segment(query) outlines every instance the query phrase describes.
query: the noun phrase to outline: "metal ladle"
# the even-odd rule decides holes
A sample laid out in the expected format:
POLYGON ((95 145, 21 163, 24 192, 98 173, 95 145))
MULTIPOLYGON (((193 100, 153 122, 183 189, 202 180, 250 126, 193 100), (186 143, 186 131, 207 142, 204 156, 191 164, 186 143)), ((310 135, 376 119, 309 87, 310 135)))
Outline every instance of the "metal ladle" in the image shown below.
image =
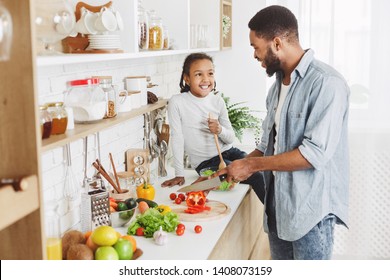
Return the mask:
POLYGON ((161 153, 159 159, 159 170, 160 176, 165 177, 167 176, 166 166, 165 157, 168 151, 168 147, 167 143, 163 140, 162 140, 160 145, 160 149, 161 153))

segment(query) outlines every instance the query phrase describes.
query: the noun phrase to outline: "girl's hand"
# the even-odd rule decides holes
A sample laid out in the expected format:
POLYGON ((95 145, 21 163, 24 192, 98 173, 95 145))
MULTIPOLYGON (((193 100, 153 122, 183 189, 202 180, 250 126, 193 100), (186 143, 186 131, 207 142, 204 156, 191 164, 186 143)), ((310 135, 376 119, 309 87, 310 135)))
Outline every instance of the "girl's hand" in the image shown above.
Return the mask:
POLYGON ((175 178, 168 180, 164 181, 161 185, 161 187, 171 187, 177 185, 181 186, 182 185, 185 183, 185 178, 183 177, 175 177, 175 178))
POLYGON ((217 119, 208 118, 208 125, 209 129, 212 134, 217 134, 217 135, 221 133, 222 128, 219 123, 217 119))

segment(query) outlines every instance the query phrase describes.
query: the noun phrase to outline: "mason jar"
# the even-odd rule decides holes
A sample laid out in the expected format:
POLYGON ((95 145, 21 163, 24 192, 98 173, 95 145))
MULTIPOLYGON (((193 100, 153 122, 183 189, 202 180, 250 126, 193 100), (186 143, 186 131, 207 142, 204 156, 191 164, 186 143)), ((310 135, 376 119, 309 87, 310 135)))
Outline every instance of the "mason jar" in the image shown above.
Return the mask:
POLYGON ((68 121, 68 117, 67 112, 65 109, 64 104, 63 102, 54 102, 52 103, 47 103, 48 111, 50 114, 52 120, 52 124, 51 135, 64 134, 66 130, 68 121))
POLYGON ((42 139, 47 139, 51 135, 52 127, 52 119, 49 112, 48 111, 48 106, 46 105, 43 105, 39 106, 40 125, 41 131, 41 135, 42 139))
POLYGON ((69 87, 65 94, 65 106, 73 108, 74 119, 75 123, 89 123, 99 121, 103 119, 105 115, 106 111, 106 95, 102 88, 99 85, 99 81, 100 82, 98 78, 86 78, 88 79, 77 80, 73 80, 69 82, 69 87))

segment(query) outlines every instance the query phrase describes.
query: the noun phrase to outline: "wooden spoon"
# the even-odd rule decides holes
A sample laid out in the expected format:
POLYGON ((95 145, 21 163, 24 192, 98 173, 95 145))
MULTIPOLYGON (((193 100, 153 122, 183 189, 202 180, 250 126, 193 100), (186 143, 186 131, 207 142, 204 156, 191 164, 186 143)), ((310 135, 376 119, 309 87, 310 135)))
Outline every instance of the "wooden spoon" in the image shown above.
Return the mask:
MULTIPOLYGON (((220 164, 219 165, 218 170, 222 169, 226 167, 226 164, 223 159, 220 148, 217 134, 214 134, 214 138, 218 152, 220 160, 220 164)), ((209 118, 213 120, 212 115, 213 114, 209 113, 209 118)))

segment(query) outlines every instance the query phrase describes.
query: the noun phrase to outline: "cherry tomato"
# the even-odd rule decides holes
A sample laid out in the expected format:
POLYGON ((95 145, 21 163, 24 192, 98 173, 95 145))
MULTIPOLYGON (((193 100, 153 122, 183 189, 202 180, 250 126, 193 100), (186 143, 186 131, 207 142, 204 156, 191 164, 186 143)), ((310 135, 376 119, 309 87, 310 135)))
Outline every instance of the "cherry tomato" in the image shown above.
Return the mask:
POLYGON ((182 228, 177 228, 176 230, 176 234, 179 236, 183 235, 184 233, 184 229, 182 228))
POLYGON ((180 197, 177 197, 175 200, 176 205, 177 204, 181 204, 182 200, 180 197))
POLYGON ((171 193, 169 196, 171 200, 175 200, 177 196, 175 193, 171 193))
POLYGON ((138 236, 144 236, 144 228, 140 227, 138 229, 137 227, 136 234, 138 236))
POLYGON ((177 229, 181 229, 185 230, 185 225, 181 223, 179 225, 178 223, 177 229))
POLYGON ((194 229, 195 232, 197 233, 201 233, 202 231, 202 227, 200 225, 196 225, 194 229))
POLYGON ((186 198, 184 194, 182 193, 180 193, 179 195, 178 193, 178 197, 182 200, 180 201, 185 201, 186 198))

